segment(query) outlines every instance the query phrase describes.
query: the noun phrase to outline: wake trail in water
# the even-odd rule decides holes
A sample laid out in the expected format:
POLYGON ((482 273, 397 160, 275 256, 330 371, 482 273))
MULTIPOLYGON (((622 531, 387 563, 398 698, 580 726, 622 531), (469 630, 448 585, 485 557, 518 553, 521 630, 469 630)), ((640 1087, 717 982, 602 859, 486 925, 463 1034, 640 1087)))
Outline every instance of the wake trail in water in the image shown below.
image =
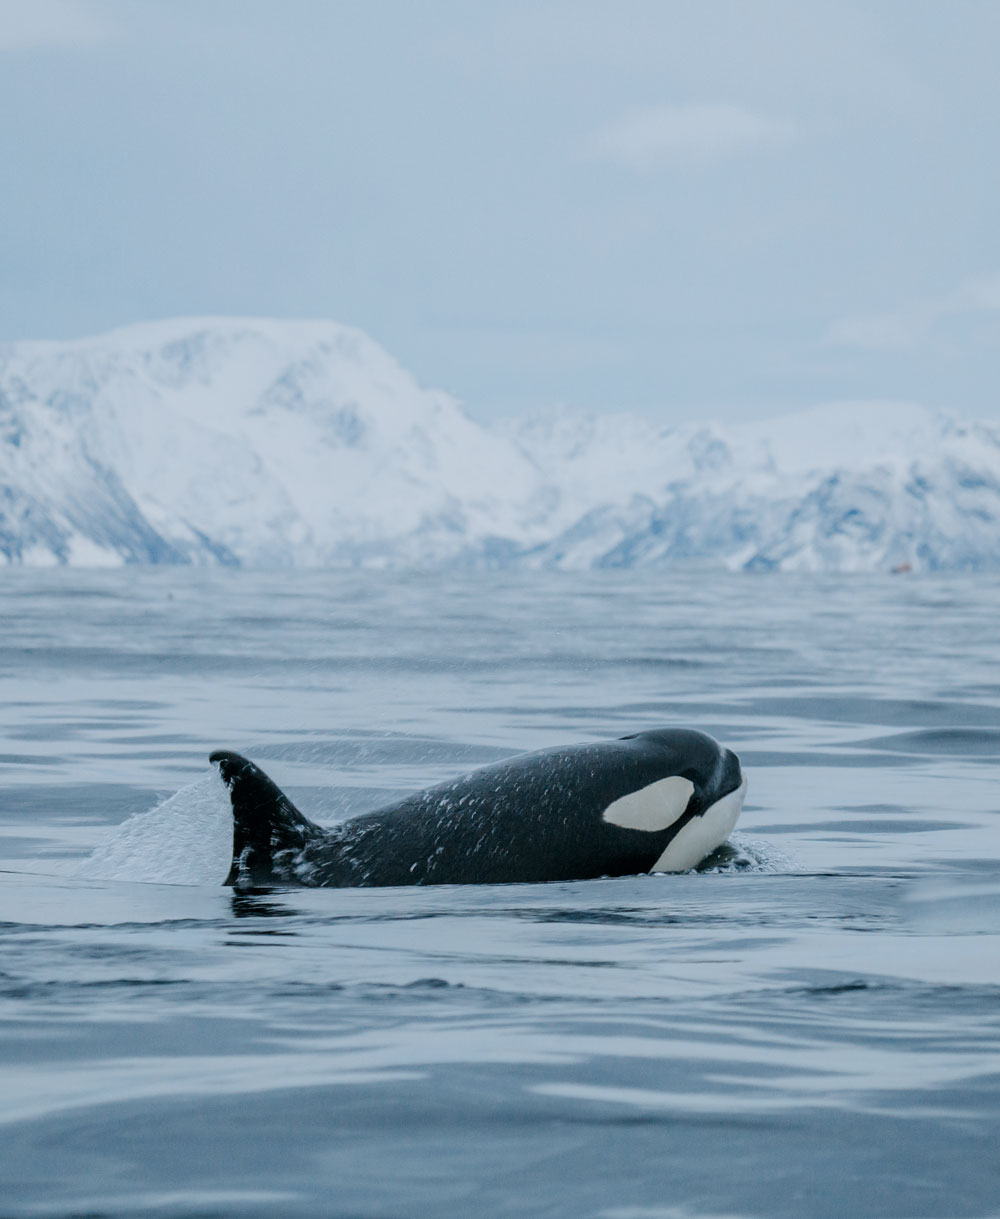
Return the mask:
POLYGON ((232 849, 232 813, 228 793, 218 777, 210 775, 183 788, 154 808, 131 816, 113 831, 111 837, 94 851, 77 869, 77 876, 97 879, 197 885, 222 883, 230 865, 232 849))

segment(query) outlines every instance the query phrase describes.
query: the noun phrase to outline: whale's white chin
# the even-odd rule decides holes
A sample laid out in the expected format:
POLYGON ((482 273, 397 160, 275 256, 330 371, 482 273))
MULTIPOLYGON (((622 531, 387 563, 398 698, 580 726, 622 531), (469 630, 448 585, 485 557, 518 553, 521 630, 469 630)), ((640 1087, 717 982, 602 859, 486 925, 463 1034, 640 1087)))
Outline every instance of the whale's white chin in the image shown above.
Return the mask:
POLYGON ((725 842, 734 828, 742 808, 747 788, 747 780, 745 776, 740 787, 723 797, 682 828, 651 868, 649 872, 680 872, 692 869, 713 851, 725 842))

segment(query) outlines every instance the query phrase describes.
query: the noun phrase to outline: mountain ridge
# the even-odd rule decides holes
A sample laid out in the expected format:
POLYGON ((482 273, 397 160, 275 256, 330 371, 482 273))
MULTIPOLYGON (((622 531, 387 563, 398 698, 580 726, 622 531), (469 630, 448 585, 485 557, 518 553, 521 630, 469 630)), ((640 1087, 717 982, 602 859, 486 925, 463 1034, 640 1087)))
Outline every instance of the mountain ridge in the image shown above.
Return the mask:
POLYGON ((838 403, 734 427, 710 422, 668 426, 625 414, 583 414, 565 408, 489 426, 474 422, 452 395, 423 387, 362 330, 332 322, 229 318, 180 318, 131 325, 88 339, 0 344, 0 565, 195 563, 261 566, 486 567, 568 568, 662 566, 698 560, 728 568, 858 571, 910 567, 936 570, 1000 567, 1000 427, 901 403, 838 403))

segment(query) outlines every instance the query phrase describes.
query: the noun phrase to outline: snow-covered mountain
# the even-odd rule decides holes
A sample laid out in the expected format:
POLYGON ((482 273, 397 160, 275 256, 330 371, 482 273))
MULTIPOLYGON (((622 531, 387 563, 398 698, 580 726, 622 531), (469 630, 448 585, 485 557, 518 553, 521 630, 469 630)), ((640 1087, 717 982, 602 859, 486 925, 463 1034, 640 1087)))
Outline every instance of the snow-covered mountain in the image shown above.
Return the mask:
POLYGON ((864 404, 828 406, 745 428, 694 425, 666 428, 626 415, 587 416, 565 411, 487 428, 471 420, 451 396, 424 389, 381 348, 359 331, 327 322, 185 319, 128 327, 94 339, 0 346, 0 561, 39 565, 150 562, 404 566, 505 565, 571 567, 655 565, 697 560, 738 568, 882 570, 907 563, 920 568, 1000 567, 1000 426, 953 420, 912 405, 864 404))
MULTIPOLYGON (((629 567, 708 559, 732 569, 832 570, 836 571, 887 570, 907 566, 927 570, 1000 568, 1000 425, 965 422, 916 406, 892 403, 831 404, 745 427, 689 426, 640 435, 635 470, 659 469, 659 482, 637 483, 635 494, 597 503, 570 526, 524 557, 532 564, 581 567, 629 567)), ((563 482, 571 486, 598 477, 600 439, 562 446, 563 482)))

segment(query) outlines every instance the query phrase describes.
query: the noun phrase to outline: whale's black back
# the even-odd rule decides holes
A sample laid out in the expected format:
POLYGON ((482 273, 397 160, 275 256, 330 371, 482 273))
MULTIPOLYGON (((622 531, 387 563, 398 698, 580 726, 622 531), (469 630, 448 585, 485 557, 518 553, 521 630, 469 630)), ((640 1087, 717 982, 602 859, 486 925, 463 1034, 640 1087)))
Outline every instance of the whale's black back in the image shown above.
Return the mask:
POLYGON ((704 733, 678 729, 644 733, 610 742, 558 748, 520 755, 465 775, 327 830, 310 823, 257 767, 235 753, 212 754, 230 788, 234 814, 234 862, 226 883, 355 886, 548 881, 631 874, 649 870, 675 835, 689 821, 741 783, 739 761, 704 733), (622 827, 604 819, 604 812, 616 801, 672 775, 689 779, 693 789, 687 808, 674 823, 656 832, 622 827))

